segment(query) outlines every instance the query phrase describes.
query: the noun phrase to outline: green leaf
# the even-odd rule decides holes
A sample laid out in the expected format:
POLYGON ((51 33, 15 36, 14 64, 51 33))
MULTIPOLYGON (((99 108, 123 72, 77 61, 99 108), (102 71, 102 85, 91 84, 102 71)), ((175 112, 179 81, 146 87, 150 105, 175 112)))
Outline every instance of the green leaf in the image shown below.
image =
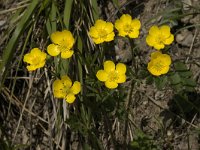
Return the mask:
POLYGON ((138 74, 138 77, 142 79, 146 78, 149 74, 150 73, 146 70, 140 70, 138 74))
POLYGON ((119 4, 118 0, 111 0, 113 1, 113 5, 114 3, 116 7, 119 8, 119 4))
POLYGON ((188 71, 179 72, 179 74, 181 77, 188 78, 192 76, 192 72, 188 70, 188 71))
POLYGON ((56 3, 52 2, 52 6, 50 14, 50 17, 51 21, 50 19, 51 23, 51 32, 55 32, 57 30, 56 21, 57 16, 56 13, 56 9, 57 9, 55 4, 56 3))
POLYGON ((183 90, 183 87, 181 83, 178 84, 174 85, 173 84, 173 88, 174 88, 176 92, 179 92, 183 90))
POLYGON ((194 92, 195 90, 195 88, 190 86, 185 86, 185 91, 190 92, 194 92))
POLYGON ((179 61, 177 62, 175 62, 174 65, 176 71, 187 71, 188 70, 186 65, 183 63, 179 61))
POLYGON ((161 90, 161 89, 165 87, 167 82, 168 81, 167 76, 160 76, 162 77, 158 77, 154 78, 155 84, 157 88, 161 90))
POLYGON ((172 85, 173 83, 173 85, 181 83, 181 79, 178 73, 176 73, 174 74, 170 76, 169 77, 172 85))
POLYGON ((67 29, 69 29, 69 23, 71 15, 72 6, 73 2, 73 0, 65 0, 65 1, 64 16, 63 21, 66 28, 67 29))
POLYGON ((153 75, 152 77, 151 75, 147 77, 146 80, 146 84, 150 85, 153 84, 154 78, 153 80, 153 75))
POLYGON ((92 9, 92 13, 93 13, 94 20, 97 20, 99 18, 99 14, 98 7, 97 0, 91 0, 92 9))
POLYGON ((195 87, 196 85, 196 81, 194 79, 190 78, 189 79, 185 78, 181 80, 183 84, 183 85, 188 86, 195 87))

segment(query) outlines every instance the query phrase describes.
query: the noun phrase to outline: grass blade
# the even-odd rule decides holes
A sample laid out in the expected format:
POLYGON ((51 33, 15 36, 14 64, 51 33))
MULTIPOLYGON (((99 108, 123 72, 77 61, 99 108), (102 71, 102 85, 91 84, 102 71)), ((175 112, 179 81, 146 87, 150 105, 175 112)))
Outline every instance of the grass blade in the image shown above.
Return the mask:
POLYGON ((73 0, 66 0, 65 3, 64 14, 63 21, 66 28, 67 29, 69 29, 69 24, 71 13, 72 6, 73 0))

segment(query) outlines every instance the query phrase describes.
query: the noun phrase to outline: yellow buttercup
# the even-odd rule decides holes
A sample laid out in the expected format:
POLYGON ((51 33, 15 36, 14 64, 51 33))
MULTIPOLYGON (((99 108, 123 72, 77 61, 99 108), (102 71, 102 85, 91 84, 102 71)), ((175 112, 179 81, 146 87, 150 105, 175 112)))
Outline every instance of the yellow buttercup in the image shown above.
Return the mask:
POLYGON ((126 80, 126 74, 125 76, 126 71, 126 67, 123 63, 119 63, 115 66, 114 62, 109 60, 110 61, 105 61, 104 64, 104 70, 99 70, 96 75, 99 80, 103 82, 105 82, 105 86, 110 89, 113 89, 118 87, 118 83, 124 83, 126 80))
POLYGON ((53 82, 53 91, 54 97, 59 98, 64 98, 68 103, 72 103, 74 102, 76 97, 74 96, 77 95, 81 90, 81 86, 80 82, 76 81, 75 81, 72 86, 72 82, 70 78, 66 75, 65 75, 60 78, 62 79, 58 79, 53 82))
POLYGON ((166 46, 164 45, 170 45, 174 40, 174 36, 170 31, 170 27, 168 25, 164 25, 160 27, 159 27, 155 25, 150 28, 149 33, 146 38, 146 41, 148 45, 153 47, 158 50, 162 49, 166 46))
POLYGON ((156 76, 161 76, 159 75, 165 74, 169 71, 171 62, 171 57, 167 54, 162 54, 161 52, 157 51, 158 52, 153 52, 151 55, 151 59, 149 63, 148 62, 148 66, 147 68, 150 73, 156 76))
POLYGON ((48 46, 47 49, 48 54, 52 56, 56 56, 60 54, 61 54, 61 58, 65 58, 63 59, 69 58, 73 55, 74 51, 73 52, 72 48, 75 42, 74 38, 71 32, 67 30, 63 30, 62 32, 57 31, 51 34, 51 40, 53 43, 48 46))
POLYGON ((137 19, 132 19, 132 17, 128 14, 124 14, 119 18, 121 19, 116 20, 115 24, 115 28, 118 30, 119 34, 119 36, 126 37, 124 36, 129 36, 131 38, 137 38, 139 35, 139 31, 141 27, 141 24, 139 20, 137 19))
POLYGON ((38 48, 33 48, 30 52, 30 53, 25 54, 23 60, 25 62, 29 64, 27 67, 28 71, 33 71, 44 66, 46 61, 47 54, 43 52, 38 48))
POLYGON ((112 23, 111 22, 107 22, 100 19, 99 19, 95 22, 94 26, 91 27, 89 31, 89 34, 90 36, 93 40, 95 44, 99 44, 104 42, 108 42, 114 40, 114 37, 115 35, 113 31, 114 28, 112 23))

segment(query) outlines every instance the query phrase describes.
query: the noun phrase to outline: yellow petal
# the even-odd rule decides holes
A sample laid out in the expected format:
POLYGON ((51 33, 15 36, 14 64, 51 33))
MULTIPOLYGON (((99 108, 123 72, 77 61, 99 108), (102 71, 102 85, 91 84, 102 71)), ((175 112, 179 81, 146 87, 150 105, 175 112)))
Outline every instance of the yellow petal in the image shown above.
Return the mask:
POLYGON ((105 41, 108 42, 114 40, 114 36, 115 36, 114 32, 112 32, 106 36, 105 41))
POLYGON ((165 46, 163 43, 155 43, 153 47, 157 50, 163 49, 165 46))
POLYGON ((148 70, 152 75, 159 76, 161 75, 161 72, 156 69, 154 65, 154 62, 152 61, 151 60, 148 64, 147 68, 148 70))
POLYGON ((147 35, 146 39, 146 43, 150 46, 154 46, 156 42, 156 40, 154 36, 148 35, 147 35))
POLYGON ((65 75, 61 77, 61 81, 65 87, 70 88, 72 86, 72 82, 70 78, 66 75, 65 75))
POLYGON ((61 90, 53 90, 53 93, 54 97, 59 98, 65 98, 66 94, 67 93, 62 90, 64 89, 59 89, 61 90))
POLYGON ((24 62, 28 63, 32 63, 32 61, 30 53, 26 54, 25 53, 23 60, 24 62))
POLYGON ((103 82, 106 82, 104 81, 108 80, 108 76, 107 72, 103 70, 99 70, 96 75, 96 76, 98 79, 99 80, 103 82))
POLYGON ((119 20, 121 19, 117 19, 115 22, 115 27, 118 31, 119 33, 119 30, 123 29, 124 24, 122 24, 124 23, 119 20))
POLYGON ((53 90, 59 90, 64 88, 64 87, 61 80, 58 79, 54 81, 53 84, 53 90))
POLYGON ((101 38, 96 38, 98 39, 93 39, 94 43, 97 44, 103 43, 105 41, 101 38))
POLYGON ((164 25, 160 27, 160 29, 161 33, 164 38, 169 38, 170 34, 171 35, 170 31, 170 27, 168 25, 164 25))
POLYGON ((174 40, 174 35, 172 34, 168 37, 170 38, 168 38, 163 41, 165 43, 163 44, 170 45, 174 40))
POLYGON ((37 64, 37 68, 41 68, 44 67, 46 61, 41 61, 39 62, 41 63, 37 64))
POLYGON ((115 65, 113 61, 108 61, 110 60, 104 62, 104 69, 107 73, 115 70, 115 65))
POLYGON ((104 21, 100 19, 98 19, 95 23, 94 27, 98 30, 100 30, 104 29, 106 25, 106 21, 104 21))
POLYGON ((171 57, 167 54, 163 54, 163 62, 164 62, 166 66, 171 64, 171 57))
POLYGON ((120 18, 121 23, 122 22, 130 25, 132 21, 132 17, 128 14, 123 14, 120 18))
POLYGON ((151 27, 149 31, 149 34, 153 36, 159 35, 160 34, 160 30, 159 30, 158 26, 155 26, 155 25, 151 27))
POLYGON ((54 81, 53 84, 53 91, 54 97, 59 98, 64 98, 65 97, 65 93, 63 91, 64 87, 61 80, 58 79, 54 81))
POLYGON ((135 30, 139 30, 141 27, 141 22, 137 19, 133 19, 131 23, 131 27, 135 30))
POLYGON ((67 31, 69 32, 66 31, 63 33, 64 35, 63 41, 60 43, 60 46, 65 47, 68 49, 71 49, 73 46, 75 42, 75 40, 72 35, 71 32, 67 31))
POLYGON ((113 31, 113 24, 111 22, 107 22, 105 27, 104 30, 108 33, 114 32, 113 31))
MULTIPOLYGON (((31 53, 25 54, 23 61, 28 63, 32 64, 39 63, 37 62, 35 62, 35 58, 37 57, 41 59, 42 60, 46 59, 46 54, 39 49, 38 48, 34 48, 29 52, 31 53)), ((38 59, 36 60, 38 61, 38 59)))
POLYGON ((56 56, 60 54, 60 50, 58 45, 52 44, 50 44, 47 48, 47 50, 48 54, 52 56, 56 56))
POLYGON ((124 83, 126 80, 126 75, 124 74, 122 74, 118 76, 117 83, 124 83))
POLYGON ((132 32, 127 35, 131 38, 138 38, 139 34, 139 30, 133 30, 132 32))
POLYGON ((99 37, 98 32, 94 26, 92 27, 91 27, 89 31, 89 35, 93 38, 98 38, 99 37))
POLYGON ((119 33, 117 34, 120 36, 125 37, 127 34, 128 33, 123 30, 118 30, 119 33))
POLYGON ((54 97, 57 98, 65 98, 66 94, 66 92, 65 94, 62 90, 60 91, 53 91, 54 97))
POLYGON ((42 61, 43 60, 46 60, 47 56, 47 54, 43 52, 41 56, 42 61))
POLYGON ((162 53, 158 51, 154 52, 152 52, 151 55, 151 60, 154 59, 155 59, 161 55, 162 55, 162 53))
POLYGON ((110 89, 113 89, 118 87, 118 84, 116 82, 110 81, 109 80, 105 82, 105 86, 110 89))
POLYGON ((74 52, 73 50, 67 50, 62 52, 61 53, 61 58, 67 59, 68 58, 72 57, 72 56, 74 52))
POLYGON ((30 55, 39 55, 43 52, 38 48, 33 48, 30 53, 32 54, 30 55))
POLYGON ((75 96, 73 93, 70 93, 65 97, 66 101, 66 102, 70 103, 70 104, 74 102, 76 97, 75 96))
POLYGON ((125 74, 126 72, 126 65, 122 63, 119 63, 116 65, 116 69, 117 73, 121 75, 121 74, 125 74))
POLYGON ((70 40, 70 42, 74 44, 74 40, 75 41, 73 36, 71 32, 67 30, 63 30, 62 32, 63 40, 65 41, 70 40))
POLYGON ((81 86, 80 82, 77 81, 76 80, 70 90, 73 94, 78 94, 81 90, 81 86))
POLYGON ((164 74, 168 73, 168 72, 170 68, 169 66, 165 66, 165 68, 164 66, 161 73, 164 74))
POLYGON ((61 32, 57 31, 51 34, 51 39, 54 44, 60 44, 63 40, 63 33, 61 32))
POLYGON ((27 67, 28 71, 33 71, 37 69, 38 68, 34 65, 30 65, 28 66, 27 67))

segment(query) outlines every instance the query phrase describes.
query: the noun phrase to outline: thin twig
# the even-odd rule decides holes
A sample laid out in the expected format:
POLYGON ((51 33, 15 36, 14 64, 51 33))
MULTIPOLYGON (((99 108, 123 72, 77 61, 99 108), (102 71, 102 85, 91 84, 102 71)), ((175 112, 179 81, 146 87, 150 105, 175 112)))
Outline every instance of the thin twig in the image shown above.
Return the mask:
POLYGON ((32 77, 30 77, 29 84, 29 86, 25 101, 21 112, 20 115, 17 125, 14 135, 13 139, 12 140, 12 144, 14 141, 19 128, 22 118, 24 110, 25 110, 26 104, 29 98, 31 89, 33 82, 32 77))
MULTIPOLYGON (((188 55, 189 56, 191 54, 194 43, 195 39, 197 35, 197 30, 196 28, 194 36, 192 40, 192 43, 191 43, 188 55)), ((188 56, 186 60, 185 63, 187 63, 189 59, 189 58, 188 56)))
POLYGON ((24 4, 24 5, 13 8, 8 9, 6 10, 0 11, 0 15, 14 11, 18 10, 19 9, 24 8, 30 5, 28 4, 24 4))
MULTIPOLYGON (((11 96, 9 89, 7 88, 3 88, 2 91, 3 95, 4 93, 5 95, 11 102, 12 103, 16 105, 16 106, 20 108, 24 106, 23 105, 19 99, 14 95, 13 94, 11 98, 10 94, 11 96)), ((49 123, 47 121, 39 116, 38 115, 38 114, 33 113, 33 112, 26 108, 24 108, 24 112, 25 111, 34 117, 36 117, 41 121, 45 123, 49 123)))

